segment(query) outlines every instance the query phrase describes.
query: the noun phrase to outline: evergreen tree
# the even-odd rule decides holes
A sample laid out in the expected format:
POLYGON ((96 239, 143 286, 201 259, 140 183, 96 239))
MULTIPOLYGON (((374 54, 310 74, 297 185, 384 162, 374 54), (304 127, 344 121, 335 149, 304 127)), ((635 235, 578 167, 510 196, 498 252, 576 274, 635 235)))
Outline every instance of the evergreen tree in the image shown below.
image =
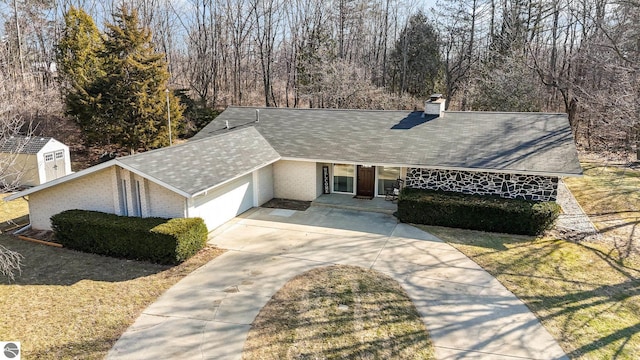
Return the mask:
POLYGON ((410 17, 407 25, 402 31, 390 55, 391 65, 391 82, 393 89, 400 93, 406 93, 423 98, 434 92, 441 66, 438 35, 435 29, 430 23, 426 15, 420 12, 410 17))
POLYGON ((535 81, 536 74, 515 53, 510 56, 500 56, 500 62, 492 64, 485 64, 484 68, 479 72, 480 76, 473 80, 473 85, 468 93, 471 110, 478 111, 536 112, 542 110, 544 89, 535 81))
MULTIPOLYGON (((100 102, 102 113, 108 120, 106 131, 114 142, 131 150, 156 148, 169 144, 169 132, 167 114, 167 100, 165 92, 169 78, 167 67, 163 54, 155 51, 151 41, 151 31, 139 24, 137 12, 133 9, 130 13, 126 7, 122 7, 119 13, 114 15, 115 24, 107 24, 107 30, 104 42, 103 60, 106 75, 97 84, 102 95, 100 102)), ((173 93, 169 93, 169 97, 172 131, 175 135, 176 124, 182 119, 182 109, 173 93)))
POLYGON ((140 25, 136 10, 130 12, 124 6, 114 16, 114 24, 107 24, 107 33, 101 36, 90 16, 80 10, 73 8, 65 16, 66 25, 64 34, 58 46, 58 54, 68 114, 74 116, 83 131, 86 141, 92 144, 116 144, 133 152, 139 149, 147 150, 170 144, 167 111, 167 95, 169 99, 169 108, 173 135, 182 117, 182 108, 173 93, 166 93, 169 75, 163 54, 155 51, 150 30, 140 25))
POLYGON ((58 43, 56 56, 58 69, 58 79, 63 93, 65 97, 66 113, 74 118, 86 135, 86 140, 91 143, 102 138, 104 124, 101 124, 100 110, 100 94, 94 86, 97 80, 105 76, 101 56, 103 49, 102 37, 92 18, 81 9, 71 7, 64 17, 65 25, 61 38, 58 43))

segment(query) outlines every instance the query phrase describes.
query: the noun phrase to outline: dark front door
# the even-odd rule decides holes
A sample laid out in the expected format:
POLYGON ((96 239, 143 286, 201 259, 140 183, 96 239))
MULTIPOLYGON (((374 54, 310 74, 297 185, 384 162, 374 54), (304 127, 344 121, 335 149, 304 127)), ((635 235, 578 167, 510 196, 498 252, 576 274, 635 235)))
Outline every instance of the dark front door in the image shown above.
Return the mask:
POLYGON ((357 190, 356 194, 359 196, 364 196, 373 197, 375 188, 375 167, 371 166, 365 166, 357 165, 357 190))

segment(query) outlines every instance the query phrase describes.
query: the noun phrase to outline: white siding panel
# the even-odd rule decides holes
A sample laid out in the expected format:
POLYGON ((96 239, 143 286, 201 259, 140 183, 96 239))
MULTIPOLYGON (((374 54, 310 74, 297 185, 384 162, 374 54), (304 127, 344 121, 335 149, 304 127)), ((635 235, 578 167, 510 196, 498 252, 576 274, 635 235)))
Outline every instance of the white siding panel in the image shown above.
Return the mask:
POLYGON ((274 192, 274 197, 294 200, 311 201, 317 198, 317 167, 315 162, 294 161, 288 160, 281 160, 273 164, 274 192))
POLYGON ((273 165, 269 165, 256 171, 258 180, 257 183, 256 203, 258 207, 270 200, 274 197, 273 165))
POLYGON ((209 231, 214 229, 249 209, 253 207, 254 200, 253 195, 253 176, 250 174, 211 191, 205 195, 194 198, 194 207, 189 213, 189 217, 200 217, 204 219, 209 231))
POLYGON ((112 192, 118 190, 112 188, 113 183, 112 178, 115 174, 115 169, 111 167, 83 177, 67 182, 58 185, 29 195, 29 200, 30 220, 33 228, 38 229, 47 230, 51 230, 50 218, 54 215, 66 210, 77 209, 99 211, 110 213, 115 213, 116 206, 112 192))

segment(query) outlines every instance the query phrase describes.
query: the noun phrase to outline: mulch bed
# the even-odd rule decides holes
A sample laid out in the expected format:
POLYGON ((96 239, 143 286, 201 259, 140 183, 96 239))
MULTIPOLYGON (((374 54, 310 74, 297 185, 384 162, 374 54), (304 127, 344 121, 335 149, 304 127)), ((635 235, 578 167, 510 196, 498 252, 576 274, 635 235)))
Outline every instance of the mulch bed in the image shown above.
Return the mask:
POLYGON ((304 211, 310 207, 312 201, 303 201, 275 198, 262 205, 262 207, 267 208, 271 208, 286 209, 291 210, 304 211))
POLYGON ((43 241, 52 242, 57 242, 52 231, 38 230, 30 229, 18 234, 29 238, 32 238, 43 241))
POLYGON ((34 242, 42 244, 49 245, 57 247, 63 247, 55 238, 53 231, 48 231, 29 229, 16 235, 20 239, 26 241, 34 242))

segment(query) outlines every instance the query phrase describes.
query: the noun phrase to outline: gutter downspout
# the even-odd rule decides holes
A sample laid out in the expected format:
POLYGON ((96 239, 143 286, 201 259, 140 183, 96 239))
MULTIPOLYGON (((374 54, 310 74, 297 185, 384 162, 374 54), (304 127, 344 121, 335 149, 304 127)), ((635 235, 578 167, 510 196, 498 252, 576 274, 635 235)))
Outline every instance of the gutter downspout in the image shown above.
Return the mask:
MULTIPOLYGON (((30 221, 27 225, 17 230, 12 233, 14 235, 18 235, 28 230, 32 227, 32 223, 31 225, 30 221)), ((22 196, 21 198, 28 203, 29 201, 27 197, 26 196, 22 196)))
POLYGON ((30 229, 32 225, 29 222, 29 224, 20 229, 16 230, 11 234, 18 235, 30 229))

